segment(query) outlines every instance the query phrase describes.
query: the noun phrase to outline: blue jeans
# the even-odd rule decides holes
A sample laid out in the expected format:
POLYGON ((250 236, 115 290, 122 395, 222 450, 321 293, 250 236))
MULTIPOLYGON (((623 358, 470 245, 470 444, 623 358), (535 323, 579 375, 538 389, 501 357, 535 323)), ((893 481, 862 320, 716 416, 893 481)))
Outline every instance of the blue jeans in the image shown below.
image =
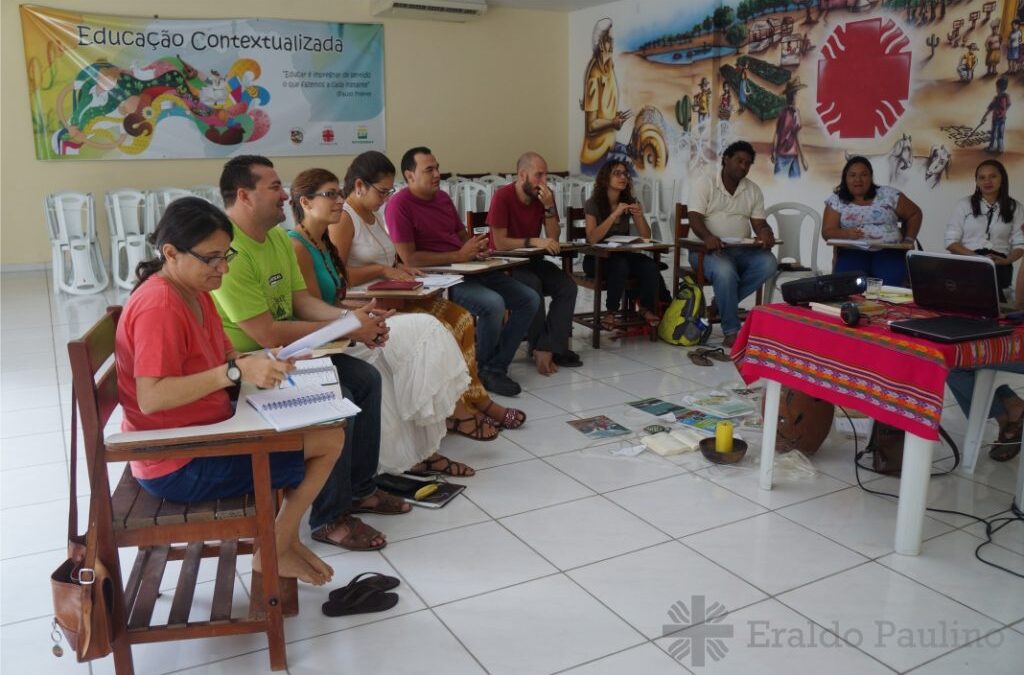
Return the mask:
POLYGON ((775 160, 774 171, 774 175, 784 175, 790 178, 799 178, 801 175, 801 169, 798 155, 789 156, 777 155, 775 160))
MULTIPOLYGON (((952 369, 948 375, 947 383, 954 397, 965 416, 969 416, 975 380, 975 370, 959 369, 952 369)), ((996 417, 1007 413, 1002 400, 1016 396, 1012 389, 1006 385, 1001 385, 996 390, 989 412, 988 418, 996 417)), ((1006 364, 994 367, 994 369, 1005 372, 1024 374, 1024 364, 1006 364)))
POLYGON ((907 274, 906 261, 906 251, 902 250, 886 249, 875 251, 867 251, 843 248, 837 250, 834 273, 857 272, 873 278, 882 278, 884 285, 899 286, 905 285, 907 274))
POLYGON ((476 343, 477 363, 479 370, 505 374, 520 343, 527 333, 540 305, 541 298, 534 290, 501 272, 494 272, 473 276, 467 276, 461 284, 451 287, 450 294, 452 301, 466 308, 476 319, 476 343), (503 317, 506 309, 511 313, 507 324, 503 317))
MULTIPOLYGON (((704 274, 712 283, 714 290, 714 299, 720 315, 723 334, 728 336, 737 333, 740 328, 738 313, 739 303, 745 298, 753 293, 778 271, 778 262, 773 254, 763 249, 734 247, 722 249, 704 256, 704 274)), ((690 253, 690 265, 696 270, 698 258, 697 253, 690 253)))
POLYGON ((381 375, 373 366, 359 359, 343 354, 334 354, 331 359, 337 370, 344 395, 361 408, 361 412, 348 420, 342 452, 319 494, 313 502, 310 517, 310 526, 314 531, 324 525, 333 522, 352 508, 353 501, 369 496, 376 490, 374 479, 379 461, 381 425, 381 375))

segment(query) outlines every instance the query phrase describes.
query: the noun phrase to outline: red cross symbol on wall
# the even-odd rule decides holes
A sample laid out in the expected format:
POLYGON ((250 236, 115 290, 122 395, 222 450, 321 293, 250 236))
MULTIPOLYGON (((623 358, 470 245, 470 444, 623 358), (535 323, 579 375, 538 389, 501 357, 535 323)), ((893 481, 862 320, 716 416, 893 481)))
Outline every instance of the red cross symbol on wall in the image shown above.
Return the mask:
POLYGON ((883 136, 890 131, 904 113, 909 93, 911 54, 907 50, 909 39, 892 20, 877 18, 838 25, 824 43, 818 65, 817 94, 817 111, 826 129, 842 138, 873 138, 883 136))

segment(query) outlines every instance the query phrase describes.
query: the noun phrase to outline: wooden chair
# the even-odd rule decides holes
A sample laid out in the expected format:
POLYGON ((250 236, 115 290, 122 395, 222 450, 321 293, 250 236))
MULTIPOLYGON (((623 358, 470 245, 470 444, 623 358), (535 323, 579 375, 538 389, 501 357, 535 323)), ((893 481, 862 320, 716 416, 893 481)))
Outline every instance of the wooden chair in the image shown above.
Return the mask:
POLYGON ((232 618, 232 600, 237 556, 275 549, 275 497, 270 485, 269 453, 302 449, 302 429, 280 434, 261 432, 224 433, 203 442, 189 436, 177 436, 172 439, 107 448, 103 429, 118 402, 117 372, 111 359, 121 307, 109 307, 105 315, 82 337, 68 343, 74 391, 80 416, 91 489, 89 527, 97 530, 97 556, 109 570, 113 586, 113 657, 117 675, 133 673, 132 644, 266 632, 272 670, 287 668, 283 624, 284 615, 298 612, 296 584, 282 584, 278 577, 276 555, 263 556, 262 586, 253 585, 248 618, 232 618), (189 504, 160 500, 141 488, 128 467, 111 493, 107 464, 113 462, 217 456, 251 455, 256 495, 189 504), (201 559, 218 559, 210 617, 199 621, 189 618, 201 559), (182 561, 166 624, 151 623, 166 565, 169 560, 182 561), (124 582, 117 549, 124 547, 139 547, 128 581, 124 582))
MULTIPOLYGON (((674 243, 673 241, 672 290, 673 296, 678 292, 681 278, 685 275, 693 277, 696 284, 702 288, 710 285, 704 274, 704 260, 706 253, 703 243, 689 238, 690 231, 687 206, 676 202, 673 221, 674 243), (683 250, 697 253, 696 267, 684 266, 681 259, 683 250)), ((763 287, 756 290, 755 304, 760 305, 763 300, 763 287)), ((719 323, 719 316, 709 317, 709 323, 719 323)), ((745 314, 745 310, 740 309, 741 320, 745 314)))
MULTIPOLYGON (((573 271, 572 256, 563 256, 563 270, 572 277, 576 284, 591 291, 593 295, 593 307, 591 312, 575 313, 573 321, 592 330, 592 348, 600 349, 600 333, 602 329, 603 306, 601 300, 606 287, 603 277, 603 265, 599 263, 595 272, 595 277, 589 277, 582 271, 573 271)), ((630 309, 625 309, 612 313, 616 331, 623 335, 647 335, 652 342, 656 340, 656 330, 652 329, 639 313, 630 309)), ((570 207, 567 214, 566 231, 568 242, 586 238, 585 213, 584 208, 570 207)), ((638 288, 636 281, 631 279, 626 284, 627 293, 638 288)))

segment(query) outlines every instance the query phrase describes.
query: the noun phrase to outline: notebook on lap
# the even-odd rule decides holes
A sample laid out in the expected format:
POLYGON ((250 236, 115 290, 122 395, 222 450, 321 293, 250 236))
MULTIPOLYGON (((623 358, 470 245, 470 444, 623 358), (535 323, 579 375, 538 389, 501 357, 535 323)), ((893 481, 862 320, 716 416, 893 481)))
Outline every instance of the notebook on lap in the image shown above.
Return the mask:
POLYGON ((959 315, 892 321, 889 326, 893 331, 940 342, 958 342, 999 336, 1012 333, 1015 327, 999 325, 1000 305, 995 266, 992 260, 985 257, 911 251, 907 257, 908 271, 915 304, 923 308, 959 315))

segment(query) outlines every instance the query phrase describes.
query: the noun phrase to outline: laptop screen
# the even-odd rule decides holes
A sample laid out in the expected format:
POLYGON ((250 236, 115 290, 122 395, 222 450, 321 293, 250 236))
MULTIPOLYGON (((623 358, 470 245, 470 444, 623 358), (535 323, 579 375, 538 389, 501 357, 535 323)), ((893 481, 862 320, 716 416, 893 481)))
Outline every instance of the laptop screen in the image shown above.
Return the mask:
POLYGON ((980 256, 964 256, 945 253, 935 253, 911 251, 906 258, 915 305, 936 311, 963 314, 997 319, 1000 310, 995 265, 990 259, 980 256))

